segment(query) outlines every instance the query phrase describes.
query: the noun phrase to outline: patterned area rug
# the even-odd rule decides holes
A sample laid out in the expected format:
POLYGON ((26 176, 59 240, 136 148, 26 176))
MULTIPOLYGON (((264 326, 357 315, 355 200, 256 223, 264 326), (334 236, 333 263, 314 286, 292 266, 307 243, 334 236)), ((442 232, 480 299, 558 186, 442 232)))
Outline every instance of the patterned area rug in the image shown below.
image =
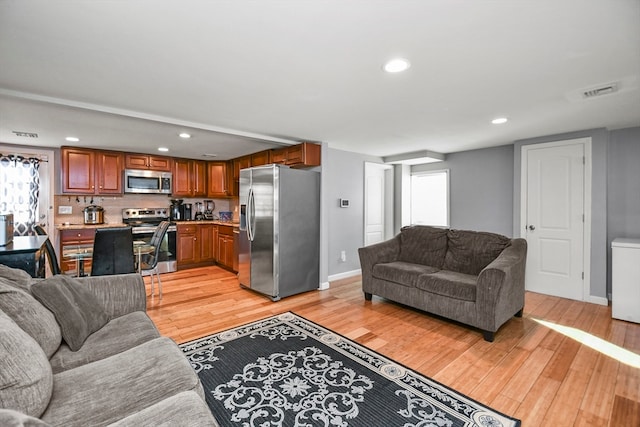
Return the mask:
POLYGON ((204 385, 207 403, 221 426, 336 426, 389 427, 394 426, 415 427, 438 426, 446 427, 461 426, 520 426, 520 421, 506 416, 319 325, 288 312, 180 345, 204 385))

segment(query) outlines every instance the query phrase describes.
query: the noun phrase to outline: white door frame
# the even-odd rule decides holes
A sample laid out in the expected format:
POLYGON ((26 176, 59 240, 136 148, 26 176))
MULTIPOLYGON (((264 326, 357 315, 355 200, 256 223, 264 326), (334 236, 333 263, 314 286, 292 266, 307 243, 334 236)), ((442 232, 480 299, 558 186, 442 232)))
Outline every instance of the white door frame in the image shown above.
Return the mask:
POLYGON ((584 212, 583 243, 583 268, 584 272, 583 289, 583 301, 592 301, 590 290, 591 250, 592 195, 592 142, 590 137, 582 138, 535 144, 524 145, 521 147, 520 218, 520 226, 518 237, 525 237, 525 227, 527 224, 527 196, 528 154, 530 150, 544 148, 550 148, 571 145, 576 145, 580 144, 584 146, 584 154, 585 158, 584 171, 584 212))

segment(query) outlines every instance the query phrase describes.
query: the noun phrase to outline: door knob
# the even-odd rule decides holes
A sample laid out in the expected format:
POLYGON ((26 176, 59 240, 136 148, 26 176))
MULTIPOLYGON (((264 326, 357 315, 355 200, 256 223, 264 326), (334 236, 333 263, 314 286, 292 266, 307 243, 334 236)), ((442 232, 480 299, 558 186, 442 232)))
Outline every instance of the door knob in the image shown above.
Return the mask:
POLYGON ((530 226, 529 224, 528 229, 532 231, 535 230, 535 226, 531 225, 530 226))

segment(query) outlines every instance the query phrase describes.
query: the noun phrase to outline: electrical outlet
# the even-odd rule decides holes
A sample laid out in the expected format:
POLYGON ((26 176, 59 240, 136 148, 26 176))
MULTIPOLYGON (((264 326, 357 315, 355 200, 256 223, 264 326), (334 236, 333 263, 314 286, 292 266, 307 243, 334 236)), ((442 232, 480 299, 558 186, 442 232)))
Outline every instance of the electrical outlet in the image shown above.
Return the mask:
POLYGON ((342 250, 340 256, 341 263, 342 262, 346 262, 346 251, 344 250, 342 250))
POLYGON ((58 206, 58 214, 72 214, 72 206, 58 206))

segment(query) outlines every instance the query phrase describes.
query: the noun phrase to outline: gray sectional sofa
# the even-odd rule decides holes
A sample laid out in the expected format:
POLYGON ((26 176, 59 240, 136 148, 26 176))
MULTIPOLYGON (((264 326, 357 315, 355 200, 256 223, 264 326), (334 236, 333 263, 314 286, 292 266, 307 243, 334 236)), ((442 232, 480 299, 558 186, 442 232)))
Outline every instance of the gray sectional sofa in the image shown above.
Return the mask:
POLYGON ((170 338, 162 337, 146 313, 146 295, 142 277, 138 274, 93 277, 79 279, 57 276, 43 280, 33 279, 24 272, 0 265, 0 426, 218 426, 204 400, 203 390, 198 378, 179 348, 170 338))
POLYGON ((512 239, 495 233, 448 229, 424 226, 409 226, 401 229, 400 233, 390 240, 359 249, 362 274, 362 287, 367 301, 375 295, 388 299, 481 329, 486 341, 493 341, 495 332, 513 316, 522 316, 525 288, 524 284, 527 246, 525 239, 512 239))

